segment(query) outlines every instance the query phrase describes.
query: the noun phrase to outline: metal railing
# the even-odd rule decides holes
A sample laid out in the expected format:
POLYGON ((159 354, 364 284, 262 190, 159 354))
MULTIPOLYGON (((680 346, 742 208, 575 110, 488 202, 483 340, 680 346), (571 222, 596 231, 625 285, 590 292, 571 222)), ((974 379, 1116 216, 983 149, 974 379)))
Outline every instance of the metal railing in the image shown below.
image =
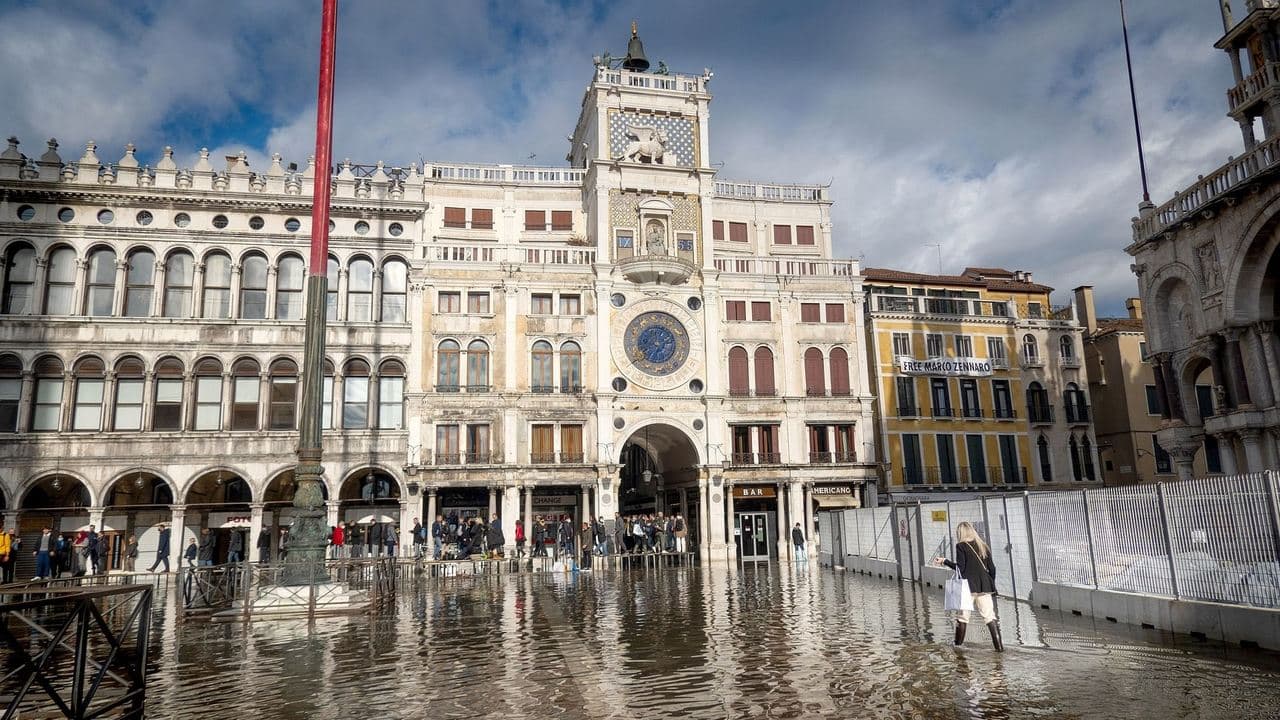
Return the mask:
POLYGON ((131 717, 142 718, 146 688, 147 657, 153 589, 150 585, 128 585, 96 588, 66 587, 41 583, 0 587, 0 640, 6 648, 5 675, 0 678, 0 696, 9 701, 3 718, 62 716, 68 718, 131 717))
POLYGON ((255 616, 278 616, 282 614, 311 617, 321 614, 364 612, 394 596, 396 579, 403 570, 396 557, 375 558, 350 558, 326 560, 316 571, 320 581, 316 583, 293 584, 285 582, 287 575, 296 569, 288 564, 241 563, 182 568, 177 589, 184 615, 211 615, 214 619, 251 621, 255 616))

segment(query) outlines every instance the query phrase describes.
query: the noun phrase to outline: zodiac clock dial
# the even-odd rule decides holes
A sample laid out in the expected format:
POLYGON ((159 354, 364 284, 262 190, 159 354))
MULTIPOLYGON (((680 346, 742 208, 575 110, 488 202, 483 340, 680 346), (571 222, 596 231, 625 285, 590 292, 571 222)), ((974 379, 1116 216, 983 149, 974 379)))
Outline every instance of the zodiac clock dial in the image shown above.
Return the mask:
POLYGON ((673 316, 665 312, 651 311, 637 316, 628 324, 624 333, 624 346, 628 359, 638 368, 649 375, 661 377, 669 375, 680 369, 688 358, 690 347, 690 339, 684 326, 673 316))

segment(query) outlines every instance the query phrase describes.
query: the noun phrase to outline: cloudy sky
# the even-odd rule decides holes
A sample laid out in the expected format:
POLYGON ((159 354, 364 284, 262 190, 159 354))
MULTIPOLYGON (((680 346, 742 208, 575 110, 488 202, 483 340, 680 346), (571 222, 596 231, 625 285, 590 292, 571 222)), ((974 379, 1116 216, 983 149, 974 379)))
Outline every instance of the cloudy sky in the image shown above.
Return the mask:
MULTIPOLYGON (((723 178, 832 184, 837 254, 873 265, 932 272, 938 269, 937 243, 947 273, 969 264, 1026 269, 1064 294, 1078 284, 1094 284, 1104 311, 1118 312, 1135 287, 1124 251, 1140 195, 1117 0, 837 0, 829 3, 746 0, 727 2, 340 0, 334 156, 399 165, 425 160, 562 164, 595 53, 624 54, 630 20, 638 20, 648 56, 684 73, 715 70, 711 152, 723 178)), ((85 141, 96 140, 103 160, 116 160, 130 141, 152 163, 166 144, 189 166, 202 145, 219 155, 244 149, 258 168, 273 151, 301 164, 312 151, 320 0, 46 0, 0 0, 0 131, 21 137, 26 154, 39 154, 51 135, 62 141, 64 159, 77 158, 85 141)), ((1224 114, 1231 66, 1212 45, 1222 30, 1215 0, 1129 0, 1127 7, 1154 202, 1158 203, 1241 150, 1238 130, 1224 114)))

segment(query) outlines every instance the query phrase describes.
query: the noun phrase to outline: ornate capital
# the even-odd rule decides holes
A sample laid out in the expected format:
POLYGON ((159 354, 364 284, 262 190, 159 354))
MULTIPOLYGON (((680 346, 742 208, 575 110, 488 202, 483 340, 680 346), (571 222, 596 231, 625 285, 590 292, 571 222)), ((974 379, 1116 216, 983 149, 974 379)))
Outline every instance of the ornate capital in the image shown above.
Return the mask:
POLYGON ((1274 322, 1270 320, 1257 321, 1253 326, 1255 331, 1259 334, 1271 334, 1274 330, 1274 322))
POLYGON ((1258 428, 1242 428, 1235 431, 1240 438, 1242 443, 1247 444, 1254 444, 1259 442, 1261 438, 1262 430, 1258 428))
POLYGON ((1223 329, 1220 333, 1227 343, 1238 343, 1242 338, 1245 329, 1240 327, 1230 327, 1223 329))

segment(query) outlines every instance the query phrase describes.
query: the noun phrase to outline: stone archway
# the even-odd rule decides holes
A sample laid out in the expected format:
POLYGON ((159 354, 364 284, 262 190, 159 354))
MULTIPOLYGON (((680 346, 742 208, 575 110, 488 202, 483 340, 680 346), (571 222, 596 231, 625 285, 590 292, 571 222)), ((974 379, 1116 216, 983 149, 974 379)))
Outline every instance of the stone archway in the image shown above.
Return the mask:
POLYGON ((171 507, 174 503, 175 492, 171 483, 157 472, 144 468, 134 468, 119 474, 108 485, 103 495, 103 508, 102 527, 100 535, 103 546, 100 553, 102 566, 109 570, 125 566, 125 559, 128 552, 128 539, 132 536, 136 539, 139 558, 153 558, 158 545, 161 524, 172 522, 171 507))
POLYGON ((401 485, 397 478, 389 472, 376 466, 369 466, 350 471, 339 487, 339 521, 347 524, 346 539, 347 551, 354 557, 375 557, 383 555, 386 550, 385 542, 388 537, 396 537, 398 543, 402 541, 403 532, 400 501, 402 496, 401 485))
MULTIPOLYGON (((655 422, 636 429, 624 443, 618 460, 621 466, 618 493, 618 505, 622 514, 664 512, 670 504, 669 491, 685 488, 696 487, 701 463, 696 445, 684 431, 670 424, 655 422)), ((687 516, 694 515, 687 506, 680 509, 687 516)))

